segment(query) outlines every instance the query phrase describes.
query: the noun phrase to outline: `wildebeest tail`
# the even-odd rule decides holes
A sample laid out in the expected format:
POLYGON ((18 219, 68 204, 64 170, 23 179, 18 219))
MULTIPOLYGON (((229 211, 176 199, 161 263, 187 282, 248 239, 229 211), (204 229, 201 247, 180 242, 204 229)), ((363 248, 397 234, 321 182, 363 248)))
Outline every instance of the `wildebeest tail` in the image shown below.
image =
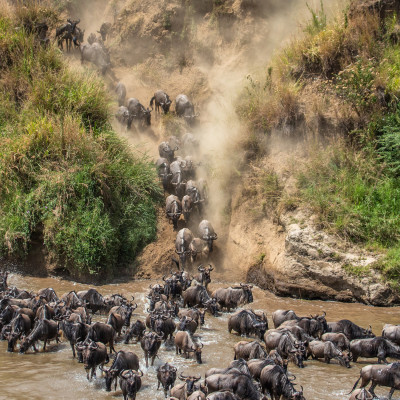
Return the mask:
POLYGON ((155 96, 153 96, 150 101, 150 107, 154 106, 153 105, 154 100, 155 102, 155 96))
POLYGON ((360 376, 356 382, 355 383, 352 389, 347 395, 350 395, 356 388, 361 378, 361 370, 360 372, 360 376))

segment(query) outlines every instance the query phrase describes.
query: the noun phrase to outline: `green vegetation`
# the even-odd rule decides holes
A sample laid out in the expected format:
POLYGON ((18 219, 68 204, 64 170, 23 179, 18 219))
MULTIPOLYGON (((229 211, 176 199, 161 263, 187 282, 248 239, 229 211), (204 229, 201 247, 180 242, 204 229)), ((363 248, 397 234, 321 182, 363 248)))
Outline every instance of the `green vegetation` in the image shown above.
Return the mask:
POLYGON ((14 14, 0 13, 0 241, 0 255, 27 257, 33 235, 41 236, 50 259, 65 267, 75 276, 91 274, 112 274, 120 267, 130 262, 144 245, 156 237, 155 205, 161 198, 154 168, 147 159, 133 155, 127 145, 119 139, 109 126, 110 101, 102 81, 94 74, 71 71, 65 64, 58 49, 52 46, 44 47, 33 33, 28 33, 25 24, 21 24, 21 14, 29 21, 40 21, 53 14, 51 10, 37 6, 17 8, 14 14))
MULTIPOLYGON (((284 135, 310 138, 309 157, 298 175, 298 191, 293 196, 293 204, 300 204, 311 209, 317 215, 320 226, 347 239, 385 253, 384 257, 373 267, 382 271, 387 280, 397 286, 400 280, 400 65, 399 26, 395 17, 382 21, 378 15, 365 13, 348 15, 347 10, 331 21, 327 22, 322 3, 319 11, 310 10, 312 15, 311 21, 305 25, 302 38, 296 39, 277 56, 258 78, 250 77, 237 110, 239 115, 248 125, 248 141, 254 141, 254 132, 269 136, 273 130, 284 135), (320 129, 316 137, 313 121, 328 121, 332 122, 328 129, 320 129)), ((354 274, 362 275, 369 272, 348 265, 345 269, 354 274)), ((288 202, 287 196, 283 195, 284 202, 288 202)))

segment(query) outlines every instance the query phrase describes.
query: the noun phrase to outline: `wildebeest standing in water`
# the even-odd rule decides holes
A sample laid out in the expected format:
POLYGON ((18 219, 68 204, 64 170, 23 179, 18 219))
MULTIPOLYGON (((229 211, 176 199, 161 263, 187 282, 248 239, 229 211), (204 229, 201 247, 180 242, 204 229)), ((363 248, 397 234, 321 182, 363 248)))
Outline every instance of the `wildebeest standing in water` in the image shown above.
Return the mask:
POLYGON ((141 389, 141 377, 143 376, 143 372, 141 371, 138 372, 133 370, 125 370, 120 373, 119 377, 121 378, 119 383, 125 400, 135 400, 137 392, 141 389))
POLYGON ((165 397, 166 399, 168 393, 174 385, 176 380, 177 374, 176 376, 177 368, 173 366, 168 363, 166 363, 157 368, 157 375, 158 383, 157 390, 159 389, 160 385, 161 384, 163 388, 165 397))

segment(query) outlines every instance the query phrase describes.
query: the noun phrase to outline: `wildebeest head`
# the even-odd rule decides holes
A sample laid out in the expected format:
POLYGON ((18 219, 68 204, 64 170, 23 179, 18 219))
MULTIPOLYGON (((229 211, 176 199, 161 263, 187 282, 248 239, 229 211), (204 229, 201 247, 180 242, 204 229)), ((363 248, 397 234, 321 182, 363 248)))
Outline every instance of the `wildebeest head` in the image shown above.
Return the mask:
POLYGON ((136 395, 136 393, 140 387, 141 385, 141 377, 143 376, 143 372, 139 370, 139 372, 138 372, 131 370, 124 370, 120 372, 119 376, 121 379, 125 384, 126 394, 129 400, 134 399, 135 399, 136 395))
POLYGON ((344 352, 342 353, 336 357, 340 364, 341 365, 347 368, 351 368, 350 361, 351 360, 350 356, 348 352, 344 352))
POLYGON ((195 355, 197 363, 200 364, 202 364, 201 353, 202 355, 202 349, 204 345, 201 342, 200 344, 196 344, 194 348, 191 348, 191 351, 193 351, 195 355))
POLYGON ((372 332, 372 328, 370 324, 369 327, 366 329, 362 329, 363 333, 363 336, 366 338, 373 338, 377 336, 372 332))
POLYGON ((289 352, 291 353, 293 362, 300 368, 304 368, 304 364, 303 364, 305 348, 299 343, 295 343, 294 345, 294 349, 289 352))
POLYGON ((185 376, 182 372, 179 376, 179 379, 185 382, 186 386, 186 390, 188 395, 192 394, 194 391, 194 384, 201 379, 201 376, 198 377, 194 376, 185 376))
POLYGON ((203 303, 205 309, 208 309, 213 316, 218 316, 219 306, 216 299, 213 298, 208 300, 203 303))
POLYGON ((111 391, 111 386, 113 381, 118 375, 118 370, 114 368, 108 368, 100 366, 100 369, 103 373, 105 378, 106 390, 107 391, 111 391))
POLYGON ((153 332, 149 332, 144 335, 143 339, 143 347, 145 351, 150 352, 154 351, 159 343, 162 341, 163 337, 153 332))

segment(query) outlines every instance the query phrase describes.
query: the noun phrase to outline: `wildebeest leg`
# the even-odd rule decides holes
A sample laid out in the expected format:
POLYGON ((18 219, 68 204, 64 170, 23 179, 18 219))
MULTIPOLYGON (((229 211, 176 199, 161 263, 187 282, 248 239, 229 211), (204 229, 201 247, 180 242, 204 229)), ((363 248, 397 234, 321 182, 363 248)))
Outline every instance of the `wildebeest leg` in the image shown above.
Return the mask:
POLYGON ((146 353, 145 357, 146 363, 146 368, 148 368, 148 356, 146 353))
POLYGON ((330 358, 326 356, 325 359, 325 363, 330 364, 330 358))
POLYGON ((43 351, 44 353, 46 349, 47 340, 47 339, 44 340, 43 351))
POLYGON ((391 400, 393 394, 395 390, 395 389, 396 388, 392 387, 389 393, 388 400, 391 400))
POLYGON ((113 340, 111 340, 110 343, 110 353, 111 355, 113 350, 116 354, 116 349, 115 351, 113 340))
POLYGON ((178 355, 178 346, 174 346, 176 347, 176 355, 178 355))
POLYGON ((75 348, 74 344, 71 342, 70 341, 70 345, 73 353, 73 358, 75 358, 76 357, 75 348))
POLYGON ((151 365, 152 367, 154 365, 154 361, 155 361, 156 356, 155 354, 152 358, 151 365))
MULTIPOLYGON (((370 389, 369 387, 369 391, 375 398, 376 396, 376 395, 374 391, 374 390, 377 385, 377 383, 372 383, 370 389)), ((361 388, 364 387, 366 386, 361 386, 361 388)))

